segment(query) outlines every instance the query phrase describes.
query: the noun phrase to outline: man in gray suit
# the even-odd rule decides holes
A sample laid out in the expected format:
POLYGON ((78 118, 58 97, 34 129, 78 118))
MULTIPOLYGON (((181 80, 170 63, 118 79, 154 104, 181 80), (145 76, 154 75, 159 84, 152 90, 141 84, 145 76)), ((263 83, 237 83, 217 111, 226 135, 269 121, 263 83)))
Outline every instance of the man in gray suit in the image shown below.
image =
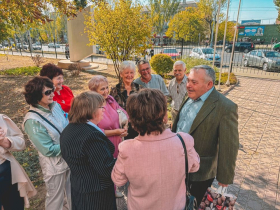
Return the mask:
POLYGON ((191 69, 187 81, 187 88, 188 96, 181 106, 178 114, 173 124, 172 131, 175 132, 185 132, 193 136, 195 145, 194 146, 200 157, 200 168, 198 172, 190 174, 190 192, 196 198, 199 205, 208 187, 210 187, 215 177, 218 181, 220 186, 224 186, 225 187, 233 183, 234 176, 235 164, 239 146, 238 123, 237 105, 217 91, 214 86, 215 80, 215 72, 210 66, 200 65, 191 69))

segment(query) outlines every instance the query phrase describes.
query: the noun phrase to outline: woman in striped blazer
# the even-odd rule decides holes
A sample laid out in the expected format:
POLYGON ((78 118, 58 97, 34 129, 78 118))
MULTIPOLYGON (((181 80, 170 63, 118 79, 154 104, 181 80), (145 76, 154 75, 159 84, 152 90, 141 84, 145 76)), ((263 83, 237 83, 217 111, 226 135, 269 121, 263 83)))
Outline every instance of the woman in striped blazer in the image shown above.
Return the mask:
POLYGON ((110 176, 113 167, 115 163, 113 156, 115 149, 112 143, 97 125, 103 118, 104 107, 102 105, 104 101, 103 97, 99 94, 91 91, 82 93, 73 100, 69 114, 69 124, 62 133, 60 138, 61 152, 64 159, 70 168, 71 174, 72 210, 116 210, 116 202, 113 183, 110 176))

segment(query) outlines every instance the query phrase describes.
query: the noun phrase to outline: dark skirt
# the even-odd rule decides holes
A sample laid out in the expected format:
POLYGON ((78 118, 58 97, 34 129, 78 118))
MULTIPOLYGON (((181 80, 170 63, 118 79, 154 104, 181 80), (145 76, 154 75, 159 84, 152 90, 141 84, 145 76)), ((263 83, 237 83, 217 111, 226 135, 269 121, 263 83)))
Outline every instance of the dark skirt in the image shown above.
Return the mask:
POLYGON ((72 205, 72 210, 117 210, 114 187, 113 185, 107 189, 100 191, 89 193, 80 193, 76 191, 72 187, 71 191, 72 205))

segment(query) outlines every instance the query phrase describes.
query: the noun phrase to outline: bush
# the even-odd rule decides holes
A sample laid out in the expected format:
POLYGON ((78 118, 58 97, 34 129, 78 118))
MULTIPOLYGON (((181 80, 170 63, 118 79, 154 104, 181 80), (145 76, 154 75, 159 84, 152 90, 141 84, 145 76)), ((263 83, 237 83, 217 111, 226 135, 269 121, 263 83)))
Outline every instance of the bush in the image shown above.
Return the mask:
POLYGON ((30 67, 20 67, 6 70, 0 71, 0 75, 26 75, 24 76, 31 75, 36 75, 40 72, 41 68, 37 67, 32 67, 28 66, 30 67))
POLYGON ((71 76, 78 76, 82 70, 81 66, 79 64, 75 63, 74 64, 70 64, 68 68, 69 71, 71 71, 71 76))
MULTIPOLYGON (((235 73, 230 73, 230 77, 229 79, 230 85, 236 84, 237 83, 237 79, 235 75, 233 74, 235 73)), ((228 78, 228 73, 222 73, 221 75, 221 79, 220 83, 221 85, 225 84, 228 78)), ((215 85, 218 85, 219 75, 219 73, 216 73, 216 78, 215 85)))
POLYGON ((172 71, 173 67, 174 61, 170 56, 163 54, 158 54, 153 56, 150 62, 152 68, 157 74, 162 75, 166 74, 172 71))
MULTIPOLYGON (((194 67, 194 66, 201 65, 207 65, 212 67, 212 63, 213 62, 202 59, 195 58, 189 57, 187 57, 181 60, 184 61, 186 63, 186 67, 187 71, 185 72, 189 73, 190 69, 194 67)), ((219 69, 215 66, 214 68, 215 72, 219 72, 219 69)))
POLYGON ((44 63, 44 61, 43 57, 42 57, 39 55, 34 55, 36 56, 31 56, 31 58, 35 65, 38 67, 43 63, 44 63))

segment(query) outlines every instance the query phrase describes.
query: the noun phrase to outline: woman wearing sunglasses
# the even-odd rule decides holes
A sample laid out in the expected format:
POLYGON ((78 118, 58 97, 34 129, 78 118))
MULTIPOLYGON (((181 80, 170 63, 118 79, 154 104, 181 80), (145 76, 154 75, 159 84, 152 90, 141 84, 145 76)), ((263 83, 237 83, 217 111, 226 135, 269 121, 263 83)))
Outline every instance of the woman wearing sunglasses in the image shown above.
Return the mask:
POLYGON ((53 101, 54 93, 54 86, 52 81, 46 77, 35 77, 28 82, 25 86, 24 94, 26 101, 30 106, 30 108, 23 121, 23 128, 28 135, 31 141, 38 151, 40 164, 43 172, 43 178, 46 184, 47 192, 45 204, 45 210, 54 210, 71 209, 70 176, 70 171, 67 164, 61 155, 60 144, 60 135, 64 128, 67 126, 68 122, 65 117, 63 111, 58 103, 53 101))
POLYGON ((60 104, 62 109, 67 113, 69 112, 71 104, 71 102, 74 97, 74 96, 71 90, 68 86, 64 85, 63 84, 64 81, 63 76, 63 70, 54 64, 48 63, 43 66, 40 72, 40 76, 46 76, 51 79, 54 85, 54 89, 55 88, 53 100, 59 103, 60 104))

